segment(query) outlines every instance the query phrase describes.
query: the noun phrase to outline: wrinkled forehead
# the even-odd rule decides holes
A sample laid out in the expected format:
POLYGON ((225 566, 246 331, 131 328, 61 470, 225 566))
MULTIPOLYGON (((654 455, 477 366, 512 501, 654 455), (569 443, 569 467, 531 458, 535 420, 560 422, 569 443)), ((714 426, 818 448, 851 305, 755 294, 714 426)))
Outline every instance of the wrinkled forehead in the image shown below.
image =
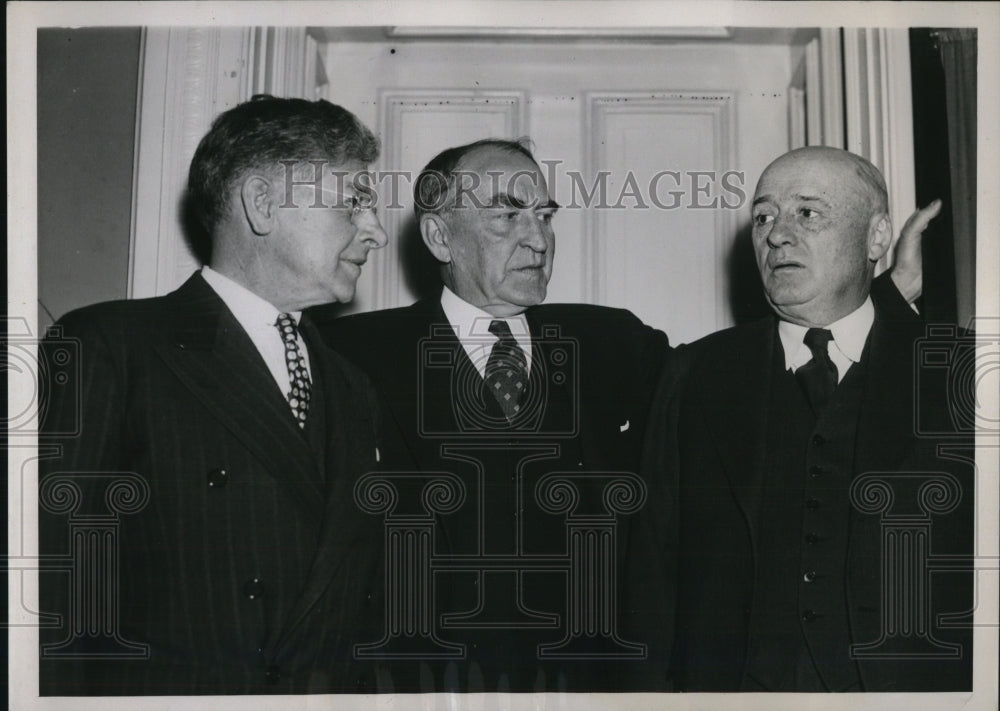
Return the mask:
POLYGON ((507 197, 524 204, 543 205, 549 203, 549 195, 545 179, 538 165, 526 156, 515 152, 493 147, 489 147, 474 151, 463 158, 455 170, 456 178, 455 190, 470 191, 483 201, 489 201, 494 198, 507 197))
POLYGON ((757 184, 753 202, 764 199, 782 202, 807 197, 821 198, 837 206, 862 208, 873 205, 876 197, 871 181, 865 179, 861 166, 846 152, 818 151, 791 152, 772 162, 765 170, 757 184))

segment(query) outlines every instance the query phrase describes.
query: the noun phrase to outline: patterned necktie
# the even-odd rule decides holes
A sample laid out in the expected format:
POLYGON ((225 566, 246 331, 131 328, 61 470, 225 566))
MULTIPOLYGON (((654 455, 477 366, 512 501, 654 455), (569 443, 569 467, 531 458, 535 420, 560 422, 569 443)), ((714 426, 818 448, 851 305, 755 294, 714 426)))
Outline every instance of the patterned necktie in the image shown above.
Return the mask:
POLYGON ((794 372, 817 418, 821 414, 838 383, 838 371, 836 366, 829 357, 828 344, 834 338, 829 330, 816 328, 810 328, 805 335, 803 341, 812 353, 812 359, 794 372))
POLYGON ((498 338, 492 349, 485 368, 485 386, 497 401, 509 422, 514 419, 520 409, 520 403, 528 381, 527 360, 524 352, 513 336, 509 327, 505 321, 497 319, 490 323, 489 332, 498 338))
POLYGON ((296 321, 293 316, 287 313, 279 313, 276 324, 285 347, 285 357, 290 383, 290 389, 287 396, 292 413, 300 428, 304 428, 308 412, 311 395, 311 383, 305 361, 298 344, 298 329, 296 321))

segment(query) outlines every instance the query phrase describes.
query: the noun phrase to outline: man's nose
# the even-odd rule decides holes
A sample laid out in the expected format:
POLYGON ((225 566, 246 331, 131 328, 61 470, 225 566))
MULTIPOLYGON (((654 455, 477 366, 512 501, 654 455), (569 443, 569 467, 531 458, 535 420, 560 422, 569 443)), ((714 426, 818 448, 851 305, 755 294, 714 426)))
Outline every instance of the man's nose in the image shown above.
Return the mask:
POLYGON ((767 235, 767 242, 770 247, 775 248, 785 245, 793 244, 797 242, 797 237, 794 224, 790 223, 790 219, 780 215, 775 218, 772 228, 767 235))
POLYGON ((549 244, 547 237, 547 228, 537 217, 529 214, 529 219, 525 220, 526 224, 522 230, 521 244, 537 252, 543 252, 547 251, 549 244))
POLYGON ((358 237, 371 249, 379 249, 383 247, 387 244, 388 238, 387 234, 383 228, 377 214, 376 210, 373 208, 363 212, 358 223, 358 237))

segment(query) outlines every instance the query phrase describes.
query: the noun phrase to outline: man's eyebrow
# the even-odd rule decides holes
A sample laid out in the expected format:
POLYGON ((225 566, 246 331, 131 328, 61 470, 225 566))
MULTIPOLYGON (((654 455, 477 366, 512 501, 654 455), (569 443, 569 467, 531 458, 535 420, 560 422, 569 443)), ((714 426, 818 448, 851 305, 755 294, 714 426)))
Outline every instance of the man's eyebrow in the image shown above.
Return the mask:
POLYGON ((506 192, 497 192, 492 195, 487 206, 491 208, 500 208, 505 207, 517 209, 525 209, 532 207, 538 210, 556 210, 561 207, 555 200, 550 197, 546 203, 534 205, 524 202, 514 195, 506 192))
MULTIPOLYGON (((792 195, 793 199, 806 202, 815 202, 823 205, 829 207, 830 203, 822 197, 805 194, 797 194, 792 195)), ((752 207, 765 202, 773 203, 775 201, 773 197, 769 195, 762 195, 762 196, 755 198, 752 203, 752 207)))
POLYGON ((817 202, 827 206, 829 206, 830 203, 822 197, 805 194, 795 194, 793 197, 798 200, 810 202, 817 202))

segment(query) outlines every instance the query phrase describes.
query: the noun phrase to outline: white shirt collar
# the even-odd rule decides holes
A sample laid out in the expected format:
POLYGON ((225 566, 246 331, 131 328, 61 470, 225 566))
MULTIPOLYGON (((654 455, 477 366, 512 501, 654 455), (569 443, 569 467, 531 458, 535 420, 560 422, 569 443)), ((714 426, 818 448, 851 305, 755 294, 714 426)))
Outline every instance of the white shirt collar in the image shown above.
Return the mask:
POLYGON ((531 367, 532 355, 531 336, 527 321, 523 314, 502 318, 496 317, 465 301, 446 286, 442 290, 441 305, 447 319, 460 342, 481 376, 485 377, 485 368, 492 346, 499 339, 488 331, 492 320, 503 320, 508 324, 515 339, 525 353, 529 372, 531 367))
MULTIPOLYGON (((872 301, 869 296, 860 307, 851 313, 826 327, 833 336, 828 352, 838 371, 838 382, 843 379, 849 367, 860 360, 866 341, 874 320, 874 309, 872 301)), ((811 360, 812 356, 811 352, 804 342, 807 327, 780 320, 778 326, 779 335, 784 352, 786 368, 794 371, 811 360)))
MULTIPOLYGON (((222 300, 254 344, 260 354, 283 394, 289 390, 289 378, 281 336, 275 325, 279 314, 278 309, 272 304, 233 280, 204 265, 201 272, 203 278, 222 300)), ((309 354, 300 333, 298 339, 299 347, 309 371, 309 354)), ((300 324, 302 311, 289 312, 300 324)))
MULTIPOLYGON (((269 302, 240 284, 212 269, 207 265, 202 268, 202 276, 217 293, 244 328, 249 323, 264 322, 271 326, 276 322, 279 312, 277 308, 269 302)), ((291 312, 297 323, 301 317, 301 311, 291 312)))

